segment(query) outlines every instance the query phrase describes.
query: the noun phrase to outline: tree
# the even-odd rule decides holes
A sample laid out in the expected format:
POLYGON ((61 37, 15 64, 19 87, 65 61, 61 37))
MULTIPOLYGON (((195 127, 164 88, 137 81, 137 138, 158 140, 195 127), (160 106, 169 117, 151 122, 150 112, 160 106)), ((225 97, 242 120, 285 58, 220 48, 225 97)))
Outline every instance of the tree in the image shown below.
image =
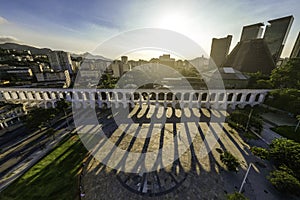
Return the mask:
POLYGON ((47 109, 41 108, 35 108, 33 109, 32 109, 28 112, 26 117, 25 119, 25 123, 28 128, 31 129, 41 128, 43 126, 48 126, 50 125, 50 121, 55 117, 56 111, 55 109, 51 108, 47 109))
POLYGON ((280 191, 285 193, 299 195, 300 193, 300 183, 298 179, 291 174, 290 175, 287 171, 281 170, 276 170, 272 172, 271 172, 269 176, 268 177, 269 180, 276 189, 280 191))
POLYGON ((300 144, 292 140, 285 139, 283 138, 273 140, 269 147, 270 147, 269 151, 265 149, 256 147, 251 148, 251 151, 256 155, 265 157, 270 159, 274 161, 278 169, 270 173, 268 180, 273 184, 275 188, 282 192, 294 194, 300 194, 300 184, 299 180, 300 176, 300 144))
POLYGON ((248 200, 248 198, 247 198, 242 194, 238 192, 235 192, 231 194, 227 194, 226 197, 227 200, 248 200))
POLYGON ((300 114, 300 90, 298 89, 289 88, 285 88, 283 89, 278 89, 270 91, 269 97, 266 101, 265 103, 268 105, 287 111, 296 114, 300 114))
POLYGON ((262 159, 268 159, 269 157, 269 151, 267 149, 259 147, 254 147, 256 146, 252 147, 250 148, 252 149, 250 149, 253 154, 261 158, 262 159))
POLYGON ((271 80, 265 80, 261 79, 263 80, 257 80, 256 82, 255 89, 269 89, 273 88, 273 86, 271 82, 269 81, 271 80))
POLYGON ((251 88, 260 89, 258 88, 265 89, 272 88, 273 86, 270 80, 269 81, 269 76, 261 73, 259 70, 258 72, 254 73, 247 73, 247 74, 249 77, 248 87, 251 88))
POLYGON ((97 88, 112 89, 116 87, 117 85, 118 79, 113 77, 109 74, 104 74, 101 76, 100 83, 97 87, 97 88))
POLYGON ((70 105, 70 102, 67 102, 65 99, 61 98, 60 100, 56 102, 56 108, 58 111, 59 112, 60 112, 67 109, 70 105))
POLYGON ((239 165, 240 167, 240 162, 239 164, 238 159, 233 156, 230 152, 226 151, 224 153, 220 155, 220 160, 221 158, 222 163, 224 163, 228 169, 228 170, 237 172, 239 165))
MULTIPOLYGON (((249 110, 236 110, 232 112, 228 118, 231 121, 235 123, 243 129, 245 130, 249 119, 249 110)), ((258 131, 259 133, 262 129, 262 121, 257 113, 254 112, 251 117, 249 123, 250 126, 255 127, 258 131)))
POLYGON ((275 88, 291 88, 300 89, 300 78, 299 80, 300 74, 300 58, 292 58, 294 59, 290 59, 285 65, 275 68, 272 72, 270 77, 270 81, 271 81, 275 88))
POLYGON ((278 166, 285 165, 294 172, 295 176, 300 179, 300 144, 292 140, 291 140, 280 138, 281 139, 276 139, 271 142, 269 152, 270 158, 274 160, 275 164, 278 166))

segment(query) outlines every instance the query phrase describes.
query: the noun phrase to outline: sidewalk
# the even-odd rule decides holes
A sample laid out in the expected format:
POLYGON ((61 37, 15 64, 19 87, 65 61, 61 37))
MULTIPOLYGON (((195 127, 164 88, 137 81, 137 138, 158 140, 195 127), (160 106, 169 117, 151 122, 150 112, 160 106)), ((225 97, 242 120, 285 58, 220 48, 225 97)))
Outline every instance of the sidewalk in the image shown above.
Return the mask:
POLYGON ((297 120, 296 119, 292 117, 287 114, 281 113, 276 113, 270 112, 261 114, 262 119, 265 121, 274 126, 280 126, 285 125, 292 126, 296 126, 297 122, 297 120))
POLYGON ((270 144, 272 141, 273 140, 277 138, 279 138, 283 137, 270 129, 271 127, 272 129, 273 125, 268 123, 269 122, 263 122, 263 130, 261 132, 261 137, 265 139, 263 140, 265 140, 270 144))
POLYGON ((75 130, 74 129, 70 131, 66 129, 61 130, 60 133, 57 134, 56 139, 52 141, 47 145, 45 149, 37 151, 29 156, 27 159, 22 162, 9 172, 8 171, 7 176, 6 176, 0 180, 0 192, 3 190, 10 184, 25 173, 34 165, 41 159, 49 153, 59 142, 63 140, 66 135, 73 132, 75 130))

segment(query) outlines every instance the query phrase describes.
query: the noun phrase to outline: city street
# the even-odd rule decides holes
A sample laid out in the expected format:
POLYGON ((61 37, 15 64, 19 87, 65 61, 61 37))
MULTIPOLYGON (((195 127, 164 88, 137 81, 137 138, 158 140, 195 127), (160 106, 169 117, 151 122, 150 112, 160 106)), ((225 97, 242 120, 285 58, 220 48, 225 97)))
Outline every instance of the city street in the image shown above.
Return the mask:
POLYGON ((1 154, 0 167, 0 175, 1 179, 0 186, 1 184, 0 191, 6 187, 12 182, 23 174, 32 166, 48 153, 54 147, 68 134, 73 132, 69 129, 74 125, 72 123, 73 119, 70 115, 68 119, 70 126, 67 126, 66 120, 58 120, 55 124, 53 128, 57 131, 54 139, 52 135, 46 135, 47 128, 42 129, 42 131, 37 131, 31 135, 16 143, 6 147, 4 152, 1 154))

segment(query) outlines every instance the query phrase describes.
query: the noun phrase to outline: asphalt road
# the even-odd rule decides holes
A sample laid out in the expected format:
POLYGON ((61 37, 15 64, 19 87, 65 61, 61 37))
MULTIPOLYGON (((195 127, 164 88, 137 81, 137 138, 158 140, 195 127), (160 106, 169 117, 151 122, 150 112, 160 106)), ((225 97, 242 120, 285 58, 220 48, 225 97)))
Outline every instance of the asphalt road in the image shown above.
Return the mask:
MULTIPOLYGON (((24 126, 17 129, 12 133, 8 133, 2 136, 1 139, 2 146, 1 147, 3 151, 0 156, 0 180, 4 177, 9 173, 17 166, 25 160, 30 156, 36 152, 44 148, 46 144, 53 140, 52 136, 46 135, 47 129, 44 129, 40 131, 37 131, 31 134, 29 134, 27 129, 24 126)), ((63 117, 61 117, 53 123, 52 127, 56 130, 62 129, 68 126, 67 125, 64 115, 63 117)), ((73 123, 73 118, 70 119, 70 114, 68 120, 69 124, 73 123)))

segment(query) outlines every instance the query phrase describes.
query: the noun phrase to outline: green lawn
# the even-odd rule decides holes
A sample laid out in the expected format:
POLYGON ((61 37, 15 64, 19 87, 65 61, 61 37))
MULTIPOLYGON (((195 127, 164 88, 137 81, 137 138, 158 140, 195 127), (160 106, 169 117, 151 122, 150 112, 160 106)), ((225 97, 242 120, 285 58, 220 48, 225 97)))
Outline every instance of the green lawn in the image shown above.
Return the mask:
POLYGON ((272 130, 284 137, 287 137, 285 138, 291 139, 297 142, 300 142, 300 126, 297 131, 296 133, 295 130, 295 126, 279 126, 277 127, 271 128, 271 130, 272 130))
POLYGON ((63 142, 55 149, 34 166, 21 177, 0 193, 0 199, 3 200, 62 200, 68 199, 73 200, 78 198, 78 175, 83 159, 87 152, 77 135, 75 135, 63 142))
POLYGON ((241 134, 245 137, 245 138, 250 139, 258 140, 259 139, 256 135, 249 131, 246 132, 241 134))

